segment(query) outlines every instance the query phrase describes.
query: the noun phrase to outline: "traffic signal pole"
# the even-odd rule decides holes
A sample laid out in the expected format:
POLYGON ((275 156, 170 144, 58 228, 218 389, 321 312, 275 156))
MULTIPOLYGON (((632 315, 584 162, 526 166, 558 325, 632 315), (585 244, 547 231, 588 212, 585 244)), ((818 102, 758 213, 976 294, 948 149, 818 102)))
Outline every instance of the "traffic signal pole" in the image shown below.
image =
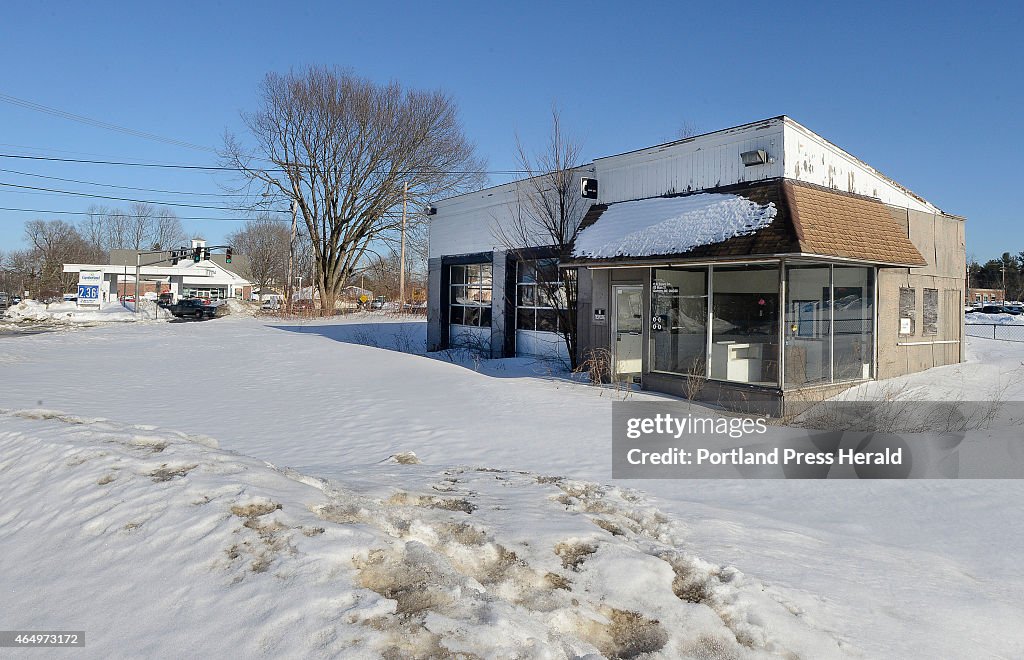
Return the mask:
POLYGON ((185 258, 191 252, 194 261, 198 262, 203 258, 209 258, 211 249, 226 249, 226 263, 231 263, 233 247, 220 245, 203 248, 187 248, 183 247, 175 250, 155 250, 145 251, 137 250, 137 260, 135 272, 135 292, 134 313, 137 317, 139 313, 140 281, 141 277, 141 266, 148 266, 161 264, 169 262, 176 266, 179 260, 185 258), (141 255, 162 254, 169 252, 171 256, 143 264, 141 262, 141 255))

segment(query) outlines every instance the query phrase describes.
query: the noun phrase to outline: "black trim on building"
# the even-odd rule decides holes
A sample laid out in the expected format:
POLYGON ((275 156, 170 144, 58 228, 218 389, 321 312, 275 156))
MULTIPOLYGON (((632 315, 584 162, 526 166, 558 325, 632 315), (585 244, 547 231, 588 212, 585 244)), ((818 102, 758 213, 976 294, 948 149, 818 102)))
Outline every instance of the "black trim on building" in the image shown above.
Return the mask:
POLYGON ((493 263, 493 252, 479 252, 467 254, 446 256, 442 256, 442 269, 454 265, 464 265, 484 263, 493 263))
POLYGON ((503 357, 514 357, 516 353, 515 341, 516 325, 516 305, 518 260, 513 252, 507 252, 506 257, 506 264, 504 298, 504 316, 503 357))
POLYGON ((441 280, 439 318, 441 326, 439 340, 441 350, 450 348, 450 295, 451 291, 450 272, 450 266, 477 264, 484 263, 493 264, 493 252, 480 252, 458 255, 441 256, 441 280))
POLYGON ((450 347, 450 268, 443 258, 440 270, 440 300, 439 319, 441 330, 439 337, 439 350, 444 350, 450 347))

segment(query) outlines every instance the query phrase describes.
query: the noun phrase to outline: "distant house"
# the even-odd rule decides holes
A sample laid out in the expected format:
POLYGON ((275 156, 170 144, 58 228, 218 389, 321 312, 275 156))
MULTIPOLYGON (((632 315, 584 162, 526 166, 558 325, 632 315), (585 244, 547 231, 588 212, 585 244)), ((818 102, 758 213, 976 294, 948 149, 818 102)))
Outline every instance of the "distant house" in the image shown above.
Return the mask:
POLYGON ((342 291, 342 298, 349 301, 371 301, 374 297, 374 293, 370 290, 356 286, 351 285, 346 287, 342 291))
POLYGON ((528 250, 499 248, 501 228, 523 213, 522 184, 515 182, 435 202, 430 222, 428 345, 432 351, 459 344, 489 347, 492 356, 531 355, 567 357, 554 310, 565 301, 539 297, 537 281, 562 282, 573 273, 578 284, 579 357, 603 350, 609 355, 612 378, 679 396, 695 378, 702 379, 699 398, 759 405, 772 412, 783 412, 789 403, 828 396, 861 381, 896 376, 962 360, 965 255, 964 219, 947 213, 788 117, 778 117, 596 160, 577 169, 578 176, 597 181, 596 192, 571 255, 560 263, 539 234, 528 250))

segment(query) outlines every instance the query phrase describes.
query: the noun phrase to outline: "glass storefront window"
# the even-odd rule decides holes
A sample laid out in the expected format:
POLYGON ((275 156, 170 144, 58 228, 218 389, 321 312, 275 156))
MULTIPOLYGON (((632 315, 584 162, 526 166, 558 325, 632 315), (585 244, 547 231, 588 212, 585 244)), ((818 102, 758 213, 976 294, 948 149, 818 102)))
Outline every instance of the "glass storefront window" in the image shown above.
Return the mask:
POLYGON ((689 269, 658 269, 653 272, 652 287, 651 352, 653 371, 687 375, 706 375, 707 331, 707 268, 689 269))
POLYGON ((789 261, 785 267, 786 297, 781 320, 778 296, 781 272, 779 266, 756 264, 729 266, 653 269, 651 282, 650 371, 684 375, 702 375, 719 380, 773 386, 795 388, 874 377, 874 304, 875 268, 789 261), (780 319, 785 351, 785 372, 780 374, 780 319), (708 349, 708 290, 711 302, 710 359, 708 349))
POLYGON ((779 348, 778 343, 779 320, 778 307, 779 267, 774 265, 716 266, 712 272, 712 322, 711 355, 709 377, 717 379, 770 386, 778 383, 779 348))
POLYGON ((834 381, 841 381, 873 378, 874 316, 874 272, 872 268, 835 266, 833 270, 834 312, 834 381))
POLYGON ((787 298, 785 308, 785 386, 796 386, 829 382, 831 378, 831 351, 832 309, 830 291, 830 275, 831 269, 829 265, 787 266, 787 298))

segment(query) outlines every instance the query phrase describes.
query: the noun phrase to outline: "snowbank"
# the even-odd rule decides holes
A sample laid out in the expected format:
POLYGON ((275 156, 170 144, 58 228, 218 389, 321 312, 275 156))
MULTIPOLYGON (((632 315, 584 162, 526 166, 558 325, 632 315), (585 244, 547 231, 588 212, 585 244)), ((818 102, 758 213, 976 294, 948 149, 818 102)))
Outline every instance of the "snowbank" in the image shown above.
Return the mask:
MULTIPOLYGON (((194 557, 179 542, 122 548, 115 526, 109 531, 110 552, 98 541, 78 550, 79 535, 61 540, 107 510, 137 512, 132 496, 114 504, 95 484, 108 473, 80 473, 100 458, 66 466, 109 448, 95 426, 0 417, 0 432, 23 433, 27 458, 15 443, 0 445, 0 501, 17 503, 0 510, 0 555, 7 565, 7 542, 20 548, 9 564, 18 567, 34 545, 47 565, 63 562, 75 596, 68 611, 88 611, 82 585, 101 595, 93 629, 110 630, 110 621, 132 621, 126 639, 143 645, 148 631, 165 645, 167 632, 148 617, 169 617, 178 630, 197 629, 218 650, 264 643, 264 655, 329 655, 345 641, 355 657, 379 657, 382 644, 402 644, 390 613, 425 603, 409 625, 410 645, 423 649, 434 634, 453 647, 488 631, 503 640, 465 642, 485 651, 513 639, 541 639, 520 655, 537 656, 564 637, 584 639, 562 597, 582 597, 591 647, 624 627, 655 643, 678 619, 663 588, 671 562, 652 560, 644 548, 707 562, 728 578, 733 566, 743 575, 738 600, 746 603, 750 584, 791 613, 779 621, 774 604, 735 610, 735 621, 780 626, 768 642, 793 650, 808 631, 787 633, 788 624, 828 631, 867 658, 1024 657, 1024 568, 1012 549, 1024 546, 1024 513, 1006 503, 1024 500, 1024 481, 611 481, 611 407, 621 393, 569 382, 548 363, 532 360, 485 360, 469 369, 421 355, 427 331, 423 320, 368 313, 316 321, 242 318, 228 323, 149 323, 0 339, 0 409, 46 407, 148 427, 112 426, 132 435, 164 437, 152 424, 215 437, 222 448, 299 470, 293 475, 240 455, 206 450, 202 458, 171 445, 151 457, 159 462, 133 478, 148 489, 151 473, 167 462, 165 486, 186 489, 166 492, 169 506, 221 497, 213 509, 189 504, 194 528, 153 503, 152 521, 136 529, 153 533, 165 524, 184 539, 197 539, 194 557), (229 576, 208 567, 232 545, 262 547, 259 533, 229 511, 244 495, 283 505, 267 518, 292 527, 293 546, 307 538, 294 526, 324 527, 323 553, 283 551, 258 575, 248 568, 257 558, 240 551, 229 576), (109 393, 156 381, 164 392, 187 392, 191 400, 217 402, 215 413, 183 416, 180 406, 109 393), (551 624, 540 633, 533 613, 508 608, 518 593, 529 603, 551 603, 551 624), (34 443, 77 439, 99 443, 33 460, 34 443), (135 596, 124 605, 108 604, 124 591, 125 580, 136 580, 156 596, 151 607, 135 596), (267 490, 284 475, 319 490, 290 494, 267 490), (340 527, 326 525, 305 506, 340 505, 329 514, 340 527), (44 527, 41 509, 59 517, 39 540, 24 540, 44 527), (213 530, 209 546, 201 535, 221 518, 244 527, 213 530), (521 570, 520 560, 530 568, 519 581, 483 576, 521 570), (650 585, 650 609, 626 584, 650 585), (130 555, 129 572, 124 580, 108 564, 130 555), (458 543, 430 529, 449 523, 467 523, 451 530, 458 543), (483 623, 481 600, 493 597, 495 616, 483 623), (462 557, 463 582, 445 567, 456 565, 446 552, 462 557), (15 455, 35 476, 12 477, 15 455), (172 358, 202 355, 198 371, 172 358), (201 467, 174 478, 178 460, 201 467), (550 602, 537 584, 560 584, 550 602), (357 622, 340 628, 333 622, 351 611, 357 622), (662 521, 628 522, 645 510, 662 521), (599 592, 610 608, 642 617, 600 611, 599 592), (377 519, 395 521, 382 537, 377 519), (381 619, 361 609, 379 606, 381 619), (269 575, 277 591, 262 590, 269 575), (295 594, 309 587, 308 603, 295 594)), ((968 362, 856 388, 853 397, 1024 401, 1024 343, 968 339, 968 362)), ((25 603, 52 614, 67 591, 52 583, 25 603)), ((1013 403, 1006 405, 999 432, 1019 433, 1019 413, 1013 403)), ((661 655, 681 656, 672 633, 661 655)), ((699 595, 681 579, 679 593, 699 595)), ((0 576, 0 594, 13 583, 0 576)), ((66 624, 56 614, 42 623, 66 624)), ((802 657, 827 655, 816 647, 802 657)), ((633 391, 629 400, 650 399, 633 391)))
POLYGON ((92 656, 157 656, 187 644, 211 657, 270 656, 425 657, 471 654, 475 657, 634 657, 648 652, 663 657, 841 657, 854 648, 797 613, 734 568, 712 564, 681 550, 686 532, 634 492, 570 479, 498 470, 389 463, 363 473, 371 488, 312 477, 219 449, 209 438, 38 409, 0 413, 0 450, 4 471, 0 545, 5 567, 0 579, 8 628, 85 630, 92 656))
POLYGON ((234 299, 228 299, 217 302, 217 316, 223 315, 251 317, 257 316, 260 311, 260 305, 256 303, 249 303, 234 299))
POLYGON ((120 303, 104 303, 99 309, 93 308, 80 308, 73 302, 54 303, 46 305, 33 300, 25 300, 7 309, 7 320, 18 322, 44 322, 64 324, 119 322, 136 321, 135 314, 120 303))
POLYGON ((608 258, 621 256, 638 257, 684 253, 698 246, 715 244, 733 237, 752 233, 771 224, 777 212, 773 203, 764 206, 740 196, 720 193, 704 193, 679 197, 649 199, 611 204, 595 223, 580 232, 573 253, 575 257, 608 258))
POLYGON ((1013 315, 1004 313, 996 314, 989 314, 977 312, 964 315, 966 325, 977 324, 1021 325, 1024 325, 1024 314, 1020 315, 1013 315))

